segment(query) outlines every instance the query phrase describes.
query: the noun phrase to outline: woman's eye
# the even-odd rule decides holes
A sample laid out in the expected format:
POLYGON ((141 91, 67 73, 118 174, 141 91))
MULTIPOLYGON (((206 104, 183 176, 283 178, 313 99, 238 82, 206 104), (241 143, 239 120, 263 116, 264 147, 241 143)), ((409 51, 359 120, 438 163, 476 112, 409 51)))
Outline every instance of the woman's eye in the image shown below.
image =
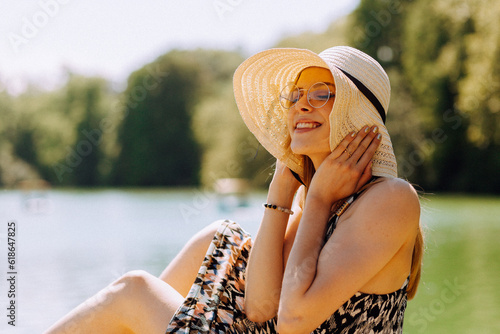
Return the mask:
POLYGON ((318 100, 328 100, 330 96, 329 92, 327 91, 316 91, 318 92, 313 92, 311 98, 318 100))

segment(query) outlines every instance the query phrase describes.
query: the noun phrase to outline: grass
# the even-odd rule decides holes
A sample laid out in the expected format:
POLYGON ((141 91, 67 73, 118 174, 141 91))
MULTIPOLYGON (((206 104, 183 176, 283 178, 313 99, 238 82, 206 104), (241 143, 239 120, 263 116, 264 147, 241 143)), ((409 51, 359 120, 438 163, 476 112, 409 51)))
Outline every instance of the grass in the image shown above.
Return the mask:
POLYGON ((426 250, 420 286, 416 298, 409 302, 405 318, 404 333, 500 333, 500 198, 488 197, 476 197, 453 195, 441 196, 427 196, 422 200, 423 208, 423 216, 422 221, 426 230, 426 250))

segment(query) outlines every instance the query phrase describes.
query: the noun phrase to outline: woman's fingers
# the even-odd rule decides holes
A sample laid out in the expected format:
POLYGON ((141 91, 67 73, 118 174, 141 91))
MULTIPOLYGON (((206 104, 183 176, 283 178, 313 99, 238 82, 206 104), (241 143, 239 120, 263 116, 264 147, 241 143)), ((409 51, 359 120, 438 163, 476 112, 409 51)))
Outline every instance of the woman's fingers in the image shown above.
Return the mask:
POLYGON ((353 160, 362 167, 365 168, 372 159, 375 152, 380 144, 382 135, 378 131, 378 127, 372 127, 367 133, 365 137, 360 142, 352 156, 353 160))
POLYGON ((347 135, 318 168, 311 182, 309 194, 331 204, 337 200, 348 196, 359 189, 370 180, 372 173, 370 162, 374 154, 380 143, 380 137, 378 137, 378 129, 374 127, 365 126, 357 133, 347 135))
POLYGON ((377 150, 382 140, 382 134, 380 133, 373 133, 373 137, 370 141, 362 142, 360 146, 365 147, 367 148, 363 148, 364 151, 360 158, 359 157, 358 163, 364 166, 368 165, 372 160, 373 156, 377 150))
POLYGON ((352 153, 347 151, 347 147, 356 139, 359 134, 360 133, 356 134, 356 132, 352 132, 343 139, 337 147, 333 150, 331 156, 335 159, 339 158, 342 154, 351 155, 352 155, 352 153))
POLYGON ((355 168, 362 172, 356 186, 356 192, 363 186, 371 179, 372 175, 372 159, 381 141, 381 135, 378 131, 378 128, 374 126, 370 128, 363 128, 362 131, 365 135, 358 141, 358 140, 353 141, 351 144, 357 145, 354 152, 350 158, 355 166, 355 168))
POLYGON ((365 126, 357 133, 352 133, 344 138, 344 139, 333 152, 333 158, 335 159, 343 155, 346 160, 350 160, 362 164, 364 168, 371 159, 371 157, 379 145, 381 138, 378 138, 378 128, 375 126, 371 127, 365 126), (370 156, 368 160, 364 159, 360 159, 366 155, 370 156))
POLYGON ((314 175, 309 190, 309 195, 316 197, 325 202, 331 204, 341 198, 345 198, 360 188, 369 181, 372 175, 370 161, 380 143, 380 138, 377 138, 377 129, 374 127, 365 126, 357 133, 347 135, 325 160, 321 164, 314 175))
POLYGON ((372 171, 371 169, 372 165, 371 161, 370 161, 365 168, 357 184, 355 191, 356 192, 360 190, 362 186, 364 186, 372 177, 372 171))

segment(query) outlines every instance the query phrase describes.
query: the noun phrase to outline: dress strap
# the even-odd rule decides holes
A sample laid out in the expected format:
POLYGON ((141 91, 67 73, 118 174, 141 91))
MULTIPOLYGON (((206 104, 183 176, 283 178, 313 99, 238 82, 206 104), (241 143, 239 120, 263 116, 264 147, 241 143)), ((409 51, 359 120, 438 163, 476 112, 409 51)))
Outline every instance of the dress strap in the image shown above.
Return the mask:
POLYGON ((407 288, 409 284, 410 278, 410 274, 409 274, 401 287, 400 290, 407 288))
POLYGON ((333 232, 336 227, 338 219, 346 210, 363 192, 367 190, 366 186, 380 178, 377 176, 373 176, 361 190, 346 198, 340 206, 334 211, 329 220, 327 224, 327 231, 325 235, 324 243, 329 239, 333 232))

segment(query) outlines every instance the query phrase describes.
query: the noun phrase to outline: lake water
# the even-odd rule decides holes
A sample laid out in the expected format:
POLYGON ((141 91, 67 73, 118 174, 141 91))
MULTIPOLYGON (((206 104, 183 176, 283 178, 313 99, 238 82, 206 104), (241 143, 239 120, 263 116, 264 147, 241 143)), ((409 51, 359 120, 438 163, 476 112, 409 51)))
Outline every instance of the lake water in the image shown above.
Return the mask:
POLYGON ((167 264, 193 234, 214 220, 228 218, 239 222, 246 230, 254 235, 260 222, 265 193, 252 194, 246 200, 245 206, 236 205, 234 199, 226 198, 223 202, 213 194, 199 190, 155 190, 139 191, 131 190, 61 191, 54 190, 43 193, 26 193, 19 191, 0 191, 0 310, 0 333, 40 333, 71 309, 126 272, 135 269, 144 269, 158 276, 167 264), (7 281, 9 269, 7 243, 8 224, 13 222, 16 227, 15 298, 7 297, 11 286, 7 281), (16 314, 16 327, 8 326, 8 307, 11 300, 15 300, 16 314))
MULTIPOLYGON (((194 233, 217 219, 229 218, 238 222, 251 234, 255 236, 263 211, 262 204, 266 198, 265 192, 251 194, 246 200, 246 206, 237 206, 232 198, 222 201, 210 192, 188 190, 53 190, 43 193, 24 193, 20 191, 0 191, 0 311, 0 333, 40 333, 73 308, 126 272, 141 268, 157 276, 194 233), (15 299, 9 297, 8 236, 8 224, 15 224, 15 299), (16 308, 16 327, 8 326, 8 305, 14 299, 16 308)), ((430 200, 423 200, 423 223, 426 227, 426 251, 422 281, 416 298, 409 303, 405 318, 405 333, 500 333, 500 298, 499 281, 500 269, 498 241, 500 237, 500 197, 432 196, 430 200), (453 291, 450 284, 456 284, 453 291)))

